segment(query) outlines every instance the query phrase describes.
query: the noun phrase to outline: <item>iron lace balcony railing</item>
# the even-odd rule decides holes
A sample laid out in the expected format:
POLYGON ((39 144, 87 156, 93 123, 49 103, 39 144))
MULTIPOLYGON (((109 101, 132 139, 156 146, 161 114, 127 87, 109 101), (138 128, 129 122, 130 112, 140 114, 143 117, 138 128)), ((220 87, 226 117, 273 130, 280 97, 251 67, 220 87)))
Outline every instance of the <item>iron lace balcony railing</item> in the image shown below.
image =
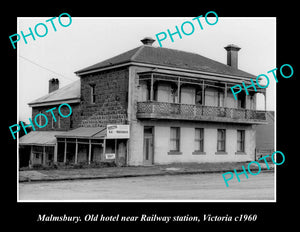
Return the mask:
POLYGON ((176 119, 189 120, 201 120, 218 121, 241 122, 253 123, 256 122, 266 122, 266 112, 264 111, 231 108, 225 107, 205 106, 189 104, 183 104, 175 103, 147 101, 148 102, 137 102, 137 117, 140 118, 176 119))

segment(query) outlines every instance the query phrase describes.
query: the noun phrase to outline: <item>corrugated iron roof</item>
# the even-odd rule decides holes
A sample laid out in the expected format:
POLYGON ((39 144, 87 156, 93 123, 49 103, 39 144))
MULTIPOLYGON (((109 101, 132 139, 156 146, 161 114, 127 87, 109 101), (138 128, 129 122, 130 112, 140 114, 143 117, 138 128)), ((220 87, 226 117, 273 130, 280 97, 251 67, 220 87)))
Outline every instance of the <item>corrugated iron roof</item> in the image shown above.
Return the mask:
POLYGON ((75 72, 78 74, 106 67, 117 65, 128 62, 132 61, 150 64, 159 65, 177 68, 181 68, 199 71, 209 72, 219 74, 238 76, 241 77, 255 78, 257 77, 251 74, 227 65, 195 53, 188 52, 172 49, 159 47, 155 47, 147 45, 144 45, 128 51, 116 56, 75 72))
POLYGON ((19 143, 21 145, 35 145, 54 146, 56 143, 56 139, 55 135, 61 134, 65 132, 63 131, 31 131, 31 132, 21 137, 20 136, 19 143))
POLYGON ((36 106, 43 103, 47 103, 47 105, 53 104, 59 101, 59 102, 63 101, 65 103, 72 102, 80 102, 80 80, 78 80, 74 82, 59 89, 41 97, 27 104, 31 106, 36 106))
POLYGON ((80 127, 73 130, 67 131, 63 133, 56 135, 56 137, 63 138, 90 138, 97 139, 104 138, 106 135, 106 127, 80 127))
POLYGON ((80 127, 73 130, 67 131, 32 131, 26 135, 20 137, 19 142, 20 145, 28 145, 49 146, 54 146, 56 143, 56 137, 61 138, 78 138, 103 139, 106 135, 106 127, 80 127))

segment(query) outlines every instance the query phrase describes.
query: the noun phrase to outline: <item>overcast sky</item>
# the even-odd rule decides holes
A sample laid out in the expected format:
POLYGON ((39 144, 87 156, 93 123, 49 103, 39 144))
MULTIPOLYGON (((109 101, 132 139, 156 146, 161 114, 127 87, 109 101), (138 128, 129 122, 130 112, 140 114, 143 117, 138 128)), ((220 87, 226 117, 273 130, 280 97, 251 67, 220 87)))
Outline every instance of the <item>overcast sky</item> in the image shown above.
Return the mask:
MULTIPOLYGON (((31 108, 26 104, 48 93, 48 81, 52 78, 58 78, 62 87, 78 79, 74 72, 81 69, 141 45, 140 40, 147 36, 154 38, 156 34, 167 30, 174 31, 176 24, 179 28, 184 21, 192 21, 196 27, 194 33, 189 36, 182 35, 182 40, 174 35, 174 43, 169 39, 161 42, 163 47, 181 50, 196 53, 226 64, 226 52, 224 47, 229 44, 234 44, 240 47, 238 64, 240 69, 255 75, 264 74, 276 67, 276 18, 238 18, 220 17, 216 25, 209 26, 203 21, 203 30, 200 30, 197 22, 192 20, 195 16, 182 18, 99 18, 84 18, 72 17, 72 24, 67 27, 61 27, 58 22, 54 20, 57 31, 54 32, 50 22, 44 23, 49 17, 42 18, 38 17, 18 17, 18 33, 23 30, 25 35, 29 33, 28 27, 34 28, 36 24, 41 23, 48 25, 48 34, 41 38, 36 36, 35 42, 31 37, 27 37, 27 45, 22 39, 17 43, 18 49, 19 119, 26 122, 31 115, 31 108)), ((267 89, 267 110, 275 110, 275 81, 270 77, 270 85, 267 89)), ((258 109, 264 109, 263 101, 259 98, 258 109)), ((157 40, 152 46, 159 46, 157 40)))

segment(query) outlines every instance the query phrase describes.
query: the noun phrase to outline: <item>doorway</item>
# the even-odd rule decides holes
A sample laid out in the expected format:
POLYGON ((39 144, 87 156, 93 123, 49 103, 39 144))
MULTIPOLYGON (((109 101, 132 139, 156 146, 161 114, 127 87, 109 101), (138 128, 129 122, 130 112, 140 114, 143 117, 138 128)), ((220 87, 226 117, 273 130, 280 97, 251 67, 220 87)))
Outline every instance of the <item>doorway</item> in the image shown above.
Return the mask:
POLYGON ((152 165, 154 160, 154 153, 153 144, 154 140, 153 131, 154 130, 153 127, 150 127, 146 126, 148 127, 144 127, 144 135, 143 152, 143 160, 144 165, 152 165))
POLYGON ((244 93, 240 93, 242 94, 239 94, 237 98, 238 100, 237 99, 238 107, 236 108, 242 109, 246 109, 246 94, 244 93))

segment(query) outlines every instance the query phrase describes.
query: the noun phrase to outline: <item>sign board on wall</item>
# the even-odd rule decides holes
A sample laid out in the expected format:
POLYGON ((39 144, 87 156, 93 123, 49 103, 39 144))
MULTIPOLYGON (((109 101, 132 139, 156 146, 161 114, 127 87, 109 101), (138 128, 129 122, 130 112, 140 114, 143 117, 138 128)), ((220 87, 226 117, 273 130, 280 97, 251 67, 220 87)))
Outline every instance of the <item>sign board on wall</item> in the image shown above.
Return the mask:
POLYGON ((107 138, 115 139, 122 138, 129 138, 129 125, 107 125, 107 138))
POLYGON ((106 153, 105 155, 105 159, 115 159, 115 153, 106 153))

